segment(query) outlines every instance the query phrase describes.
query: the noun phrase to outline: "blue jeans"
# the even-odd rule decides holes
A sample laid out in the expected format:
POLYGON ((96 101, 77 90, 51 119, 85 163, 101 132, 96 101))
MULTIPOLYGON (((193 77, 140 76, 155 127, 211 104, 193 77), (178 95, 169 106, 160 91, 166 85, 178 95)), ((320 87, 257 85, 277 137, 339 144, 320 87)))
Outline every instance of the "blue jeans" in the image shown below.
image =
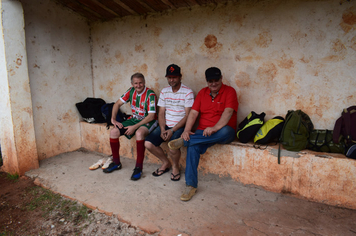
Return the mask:
POLYGON ((184 141, 184 144, 187 148, 186 167, 185 174, 186 184, 197 188, 198 182, 198 171, 197 171, 201 154, 203 154, 206 152, 207 148, 212 146, 215 144, 226 144, 232 142, 235 138, 236 133, 234 129, 229 126, 225 126, 212 135, 208 137, 203 137, 203 130, 196 130, 195 134, 191 135, 189 141, 184 141))
MULTIPOLYGON (((157 126, 145 139, 145 141, 149 141, 150 142, 154 145, 156 146, 160 146, 164 141, 161 137, 161 131, 160 126, 157 126)), ((184 127, 181 128, 174 132, 170 140, 168 141, 173 140, 179 138, 181 138, 180 137, 184 130, 184 127)), ((166 124, 165 129, 166 130, 171 129, 166 124)))

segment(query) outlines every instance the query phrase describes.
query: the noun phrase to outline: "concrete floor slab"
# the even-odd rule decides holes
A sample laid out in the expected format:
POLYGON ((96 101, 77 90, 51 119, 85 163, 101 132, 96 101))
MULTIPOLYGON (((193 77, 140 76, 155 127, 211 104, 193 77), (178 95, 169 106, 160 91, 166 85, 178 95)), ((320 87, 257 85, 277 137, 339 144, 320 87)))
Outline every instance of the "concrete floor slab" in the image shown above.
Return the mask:
POLYGON ((122 220, 151 233, 157 232, 161 235, 246 235, 356 235, 356 211, 307 201, 291 196, 266 191, 255 186, 245 186, 229 178, 221 178, 215 175, 200 175, 197 194, 188 202, 182 202, 179 198, 185 186, 184 172, 180 181, 176 182, 171 181, 169 172, 159 177, 155 177, 150 174, 160 165, 148 163, 144 163, 143 177, 137 181, 130 181, 135 161, 128 158, 122 158, 123 169, 109 174, 103 173, 101 169, 90 171, 88 167, 101 158, 107 158, 105 154, 83 151, 65 153, 40 161, 40 168, 26 172, 26 176, 36 178, 39 183, 52 190, 110 214, 115 214, 122 220))

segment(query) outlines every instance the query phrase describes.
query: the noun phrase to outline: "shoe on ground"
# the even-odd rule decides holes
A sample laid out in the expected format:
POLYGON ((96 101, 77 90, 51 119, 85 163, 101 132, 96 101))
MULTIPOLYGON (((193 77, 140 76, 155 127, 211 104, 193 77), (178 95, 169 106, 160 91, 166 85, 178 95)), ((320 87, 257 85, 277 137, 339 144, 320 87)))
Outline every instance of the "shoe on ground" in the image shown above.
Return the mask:
POLYGON ((173 150, 177 150, 184 146, 184 142, 183 138, 177 138, 179 139, 175 139, 171 141, 168 143, 168 147, 173 150))
POLYGON ((130 179, 135 181, 141 178, 142 174, 142 169, 138 167, 135 167, 134 171, 131 177, 132 178, 130 179))
POLYGON ((187 185, 185 188, 185 190, 183 194, 181 195, 180 199, 183 201, 189 201, 195 194, 197 190, 198 189, 191 186, 187 185))
POLYGON ((104 169, 103 172, 106 173, 110 173, 116 170, 120 170, 122 167, 121 163, 118 165, 113 162, 107 167, 109 168, 104 169))
POLYGON ((95 170, 104 165, 104 161, 106 160, 103 159, 101 159, 99 160, 88 168, 91 170, 95 170))
POLYGON ((109 157, 104 164, 103 163, 102 169, 104 169, 108 168, 111 163, 113 163, 113 158, 111 157, 109 157))

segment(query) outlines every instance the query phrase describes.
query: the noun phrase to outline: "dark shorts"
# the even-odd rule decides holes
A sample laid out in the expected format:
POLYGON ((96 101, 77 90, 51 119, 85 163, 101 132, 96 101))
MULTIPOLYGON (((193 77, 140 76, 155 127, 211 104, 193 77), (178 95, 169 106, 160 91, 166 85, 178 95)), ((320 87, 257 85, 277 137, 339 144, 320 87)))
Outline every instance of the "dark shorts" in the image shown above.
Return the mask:
MULTIPOLYGON (((160 146, 164 141, 160 136, 161 132, 160 126, 159 126, 153 130, 146 138, 145 141, 149 141, 150 142, 156 146, 160 146)), ((182 128, 181 128, 174 132, 170 140, 173 140, 181 137, 182 132, 183 134, 184 128, 183 126, 182 128)), ((165 126, 165 130, 172 129, 167 126, 165 126)))
MULTIPOLYGON (((150 122, 142 125, 139 127, 143 126, 146 127, 149 131, 150 134, 158 125, 158 121, 156 120, 154 120, 150 122)), ((140 120, 133 118, 128 120, 122 122, 122 123, 124 127, 131 126, 136 124, 140 122, 142 120, 140 120)), ((126 130, 125 128, 121 128, 120 131, 120 135, 124 135, 125 134, 126 130)), ((131 135, 125 135, 128 139, 131 139, 135 134, 135 133, 131 135)))

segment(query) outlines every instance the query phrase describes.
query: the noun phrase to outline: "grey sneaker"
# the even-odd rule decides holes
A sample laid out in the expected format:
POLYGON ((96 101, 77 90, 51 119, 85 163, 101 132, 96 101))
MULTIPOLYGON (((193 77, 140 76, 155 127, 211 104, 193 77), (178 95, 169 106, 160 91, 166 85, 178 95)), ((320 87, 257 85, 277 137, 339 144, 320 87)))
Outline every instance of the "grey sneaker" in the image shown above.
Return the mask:
POLYGON ((195 194, 197 190, 198 189, 191 186, 187 185, 186 186, 184 192, 181 196, 180 199, 183 201, 189 201, 195 194))
POLYGON ((102 168, 103 170, 109 167, 110 164, 113 163, 113 158, 111 157, 109 157, 103 165, 102 168))
POLYGON ((171 141, 168 143, 168 147, 173 150, 175 150, 179 149, 184 146, 184 142, 183 138, 177 138, 179 139, 175 139, 171 141))

